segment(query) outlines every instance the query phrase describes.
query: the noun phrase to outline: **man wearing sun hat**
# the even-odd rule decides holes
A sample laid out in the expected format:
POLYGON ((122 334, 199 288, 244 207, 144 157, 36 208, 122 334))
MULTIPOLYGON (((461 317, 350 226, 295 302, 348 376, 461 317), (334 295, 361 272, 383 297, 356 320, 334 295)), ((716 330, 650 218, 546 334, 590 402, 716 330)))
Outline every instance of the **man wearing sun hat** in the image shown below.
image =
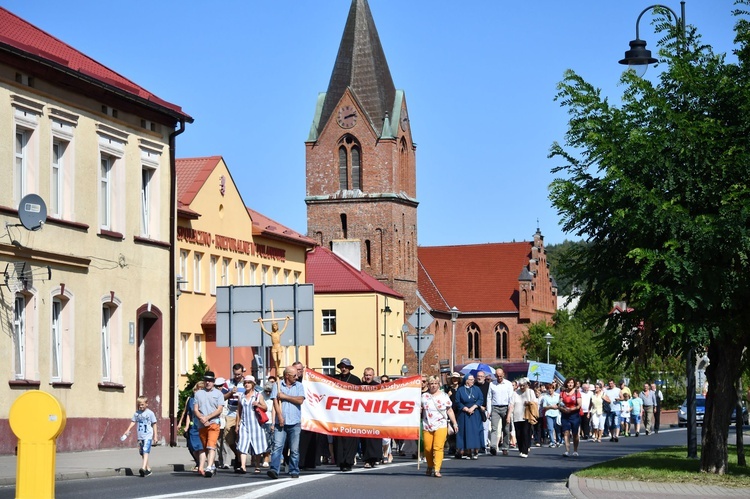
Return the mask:
MULTIPOLYGON (((333 444, 334 448, 335 460, 341 471, 351 471, 355 461, 356 457, 358 442, 358 437, 347 437, 335 436, 333 444)), ((351 372, 354 367, 349 358, 342 358, 336 367, 340 370, 340 374, 335 377, 343 382, 355 385, 361 385, 361 379, 351 372)))

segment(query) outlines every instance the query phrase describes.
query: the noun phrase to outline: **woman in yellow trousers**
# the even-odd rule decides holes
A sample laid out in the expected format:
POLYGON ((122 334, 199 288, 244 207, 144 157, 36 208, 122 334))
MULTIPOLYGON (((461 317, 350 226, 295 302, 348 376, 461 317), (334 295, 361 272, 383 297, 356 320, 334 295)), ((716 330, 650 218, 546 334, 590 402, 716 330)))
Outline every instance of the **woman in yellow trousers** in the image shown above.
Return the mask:
POLYGON ((450 426, 455 433, 458 429, 455 416, 451 407, 452 403, 448 395, 441 391, 439 378, 431 375, 428 379, 428 390, 423 392, 421 401, 424 450, 428 468, 426 474, 438 478, 442 476, 440 471, 444 454, 444 448, 450 426))

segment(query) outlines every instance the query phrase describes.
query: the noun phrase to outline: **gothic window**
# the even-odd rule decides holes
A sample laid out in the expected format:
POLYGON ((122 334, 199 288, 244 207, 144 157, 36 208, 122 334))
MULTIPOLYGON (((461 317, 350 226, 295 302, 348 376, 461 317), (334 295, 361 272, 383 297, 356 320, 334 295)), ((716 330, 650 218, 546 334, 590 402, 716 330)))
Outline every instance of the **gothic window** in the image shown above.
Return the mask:
POLYGON ((366 263, 368 267, 371 266, 371 244, 370 240, 365 240, 365 253, 366 263))
POLYGON ((508 329, 506 325, 502 323, 497 323, 494 329, 496 340, 496 348, 495 357, 501 359, 508 359, 508 329))
POLYGON ((470 323, 467 328, 468 358, 473 359, 481 359, 480 348, 480 344, 479 340, 480 336, 480 330, 478 326, 474 323, 470 323))
POLYGON ((400 191, 404 192, 408 192, 408 187, 409 169, 408 160, 407 145, 405 139, 402 137, 400 144, 399 151, 399 175, 400 191))
POLYGON ((339 162, 338 168, 339 170, 339 182, 341 190, 345 190, 362 189, 361 160, 361 148, 359 144, 353 136, 346 134, 339 142, 338 154, 339 162))

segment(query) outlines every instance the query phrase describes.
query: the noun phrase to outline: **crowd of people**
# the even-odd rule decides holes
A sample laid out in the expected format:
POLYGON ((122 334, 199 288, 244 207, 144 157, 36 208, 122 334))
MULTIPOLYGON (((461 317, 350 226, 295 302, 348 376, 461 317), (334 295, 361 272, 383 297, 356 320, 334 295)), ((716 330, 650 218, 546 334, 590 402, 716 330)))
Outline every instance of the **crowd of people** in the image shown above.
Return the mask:
MULTIPOLYGON (((392 463, 394 454, 426 459, 428 476, 440 478, 442 463, 446 454, 456 459, 478 459, 479 454, 506 455, 515 448, 521 458, 526 458, 534 446, 564 447, 563 457, 578 457, 580 441, 602 442, 603 437, 616 444, 620 437, 646 435, 658 432, 662 395, 655 384, 644 384, 642 391, 632 390, 621 380, 618 387, 613 380, 581 383, 570 377, 563 382, 539 383, 524 377, 509 382, 502 367, 490 372, 449 373, 444 384, 438 376, 422 376, 421 415, 421 446, 419 441, 322 435, 301 429, 301 408, 305 394, 302 384, 304 366, 298 362, 284 369, 281 380, 271 376, 259 387, 253 375, 246 375, 243 364, 234 364, 231 379, 217 378, 210 371, 196 384, 183 412, 183 427, 189 450, 195 461, 194 471, 206 477, 215 476, 217 469, 233 469, 235 473, 264 472, 272 479, 278 478, 283 471, 293 478, 298 478, 301 470, 326 464, 337 466, 341 472, 351 471, 358 461, 366 468, 392 463)), ((337 380, 354 385, 386 383, 391 379, 385 375, 376 380, 374 368, 365 368, 361 378, 352 373, 354 367, 347 357, 337 364, 337 380)), ((147 468, 147 449, 143 467, 147 468)))

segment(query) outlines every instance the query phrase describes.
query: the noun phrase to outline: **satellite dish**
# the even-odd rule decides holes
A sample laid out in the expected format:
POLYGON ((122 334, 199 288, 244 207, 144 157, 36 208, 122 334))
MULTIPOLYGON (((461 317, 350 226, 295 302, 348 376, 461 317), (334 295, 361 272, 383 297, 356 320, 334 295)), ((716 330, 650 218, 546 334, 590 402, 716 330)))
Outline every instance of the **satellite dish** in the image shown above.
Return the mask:
POLYGON ((47 208, 42 198, 36 194, 28 194, 20 200, 18 211, 21 224, 28 230, 35 231, 41 229, 47 217, 47 208))

